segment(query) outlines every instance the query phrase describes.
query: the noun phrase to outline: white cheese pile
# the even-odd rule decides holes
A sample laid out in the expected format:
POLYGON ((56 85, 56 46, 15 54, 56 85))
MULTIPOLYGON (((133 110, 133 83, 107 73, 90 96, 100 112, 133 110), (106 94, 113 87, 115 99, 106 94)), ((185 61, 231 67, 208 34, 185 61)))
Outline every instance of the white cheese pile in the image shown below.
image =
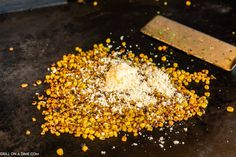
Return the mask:
MULTIPOLYGON (((111 60, 112 65, 109 70, 105 75, 105 87, 102 89, 107 92, 115 92, 119 99, 124 100, 126 106, 130 106, 130 102, 135 102, 135 106, 142 107, 159 102, 158 98, 155 96, 154 91, 159 93, 163 96, 170 98, 172 98, 177 91, 177 89, 173 87, 170 80, 168 75, 159 69, 149 65, 143 65, 143 67, 137 67, 129 65, 129 62, 121 60, 117 61, 111 60)), ((118 109, 121 107, 113 106, 113 111, 118 109)), ((165 105, 172 102, 168 101, 165 105)), ((181 97, 184 96, 177 94, 181 97)), ((111 102, 114 103, 116 102, 111 102)))
POLYGON ((111 107, 112 111, 121 113, 123 108, 129 108, 136 107, 141 108, 152 104, 153 105, 157 104, 161 102, 163 106, 171 104, 176 100, 180 103, 184 100, 184 96, 178 92, 176 88, 172 85, 168 75, 161 70, 156 67, 152 66, 148 64, 143 64, 139 66, 132 64, 132 62, 126 61, 122 59, 112 58, 103 58, 99 61, 103 64, 99 64, 95 69, 96 73, 101 74, 102 77, 98 78, 92 78, 89 80, 93 82, 93 86, 87 88, 82 91, 85 94, 91 94, 90 98, 90 102, 94 102, 103 106, 111 107), (165 97, 165 101, 160 100, 162 96, 165 97), (159 96, 158 98, 157 93, 159 96), (172 98, 175 97, 175 99, 172 98))

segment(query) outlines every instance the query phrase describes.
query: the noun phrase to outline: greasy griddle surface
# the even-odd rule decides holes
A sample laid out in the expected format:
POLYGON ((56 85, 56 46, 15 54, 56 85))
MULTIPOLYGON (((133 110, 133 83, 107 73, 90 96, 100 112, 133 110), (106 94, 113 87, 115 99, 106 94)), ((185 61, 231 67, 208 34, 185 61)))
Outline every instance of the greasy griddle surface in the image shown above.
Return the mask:
MULTIPOLYGON (((93 43, 104 41, 108 35, 117 40, 118 40, 120 35, 130 36, 126 40, 128 44, 137 44, 142 48, 139 50, 133 47, 133 51, 150 53, 152 48, 149 43, 160 44, 159 42, 143 35, 138 31, 159 11, 164 15, 177 21, 235 45, 235 36, 233 37, 231 33, 236 28, 236 24, 232 19, 236 19, 235 2, 231 1, 207 1, 193 2, 196 6, 191 9, 185 8, 184 2, 178 2, 175 0, 169 1, 168 6, 164 6, 162 2, 148 1, 142 1, 130 3, 117 0, 109 3, 105 1, 99 7, 95 8, 88 5, 79 5, 72 3, 68 6, 43 9, 27 12, 5 15, 0 15, 0 152, 4 151, 25 152, 30 151, 39 152, 41 156, 56 156, 56 148, 62 147, 66 157, 79 156, 101 156, 99 151, 106 150, 106 156, 118 157, 122 156, 135 157, 143 156, 182 157, 236 157, 236 113, 229 114, 225 111, 225 107, 230 104, 236 107, 236 78, 235 73, 229 73, 183 53, 176 53, 167 56, 171 61, 175 61, 179 63, 181 68, 186 69, 189 65, 190 71, 197 71, 207 67, 217 79, 212 84, 210 103, 206 113, 202 118, 194 118, 182 126, 178 126, 177 129, 182 130, 184 126, 190 130, 186 133, 182 132, 176 135, 167 131, 162 132, 156 131, 145 133, 157 139, 167 132, 171 136, 171 140, 166 140, 168 146, 174 140, 185 141, 185 145, 178 145, 171 149, 167 147, 165 151, 153 142, 141 137, 135 138, 129 137, 127 143, 122 143, 119 138, 112 138, 105 141, 97 141, 92 142, 79 138, 75 138, 70 135, 63 135, 59 137, 48 134, 44 136, 40 135, 40 125, 43 121, 43 118, 37 110, 31 104, 35 92, 42 92, 47 87, 43 86, 39 88, 32 87, 24 89, 20 88, 20 84, 24 82, 31 84, 38 79, 42 79, 47 72, 47 68, 52 63, 59 59, 65 54, 72 52, 75 45, 81 46, 86 49, 92 46, 93 43), (84 142, 91 148, 87 153, 82 153, 80 145, 84 142), (15 50, 12 54, 6 51, 9 46, 13 46, 15 50), (30 119, 34 116, 37 118, 37 123, 33 124, 30 119), (24 132, 28 129, 31 130, 31 135, 27 137, 24 132), (134 142, 140 143, 137 147, 130 146, 134 142), (116 149, 111 149, 114 144, 116 149), (109 35, 111 31, 113 35, 109 35)), ((173 52, 178 52, 174 48, 173 52)))

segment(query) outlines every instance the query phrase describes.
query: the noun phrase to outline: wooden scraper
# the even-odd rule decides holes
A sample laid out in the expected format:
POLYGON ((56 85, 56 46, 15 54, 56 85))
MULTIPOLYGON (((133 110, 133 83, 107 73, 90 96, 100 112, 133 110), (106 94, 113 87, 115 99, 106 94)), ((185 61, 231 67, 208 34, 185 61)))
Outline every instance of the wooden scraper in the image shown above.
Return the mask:
POLYGON ((187 53, 219 67, 225 70, 230 71, 235 67, 236 61, 236 47, 225 42, 219 40, 208 35, 188 27, 169 19, 162 16, 156 16, 146 25, 141 29, 141 32, 152 37, 170 45, 187 53))

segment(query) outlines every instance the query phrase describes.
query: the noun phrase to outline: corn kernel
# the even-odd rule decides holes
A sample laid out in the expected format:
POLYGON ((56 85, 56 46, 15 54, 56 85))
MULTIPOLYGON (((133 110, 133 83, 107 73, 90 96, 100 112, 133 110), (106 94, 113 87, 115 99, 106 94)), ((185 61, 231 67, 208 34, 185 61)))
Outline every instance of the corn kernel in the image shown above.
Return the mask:
POLYGON ((30 135, 31 133, 28 129, 26 132, 26 135, 30 135))
POLYGON ((230 106, 228 106, 227 109, 228 112, 234 112, 234 107, 230 106))
POLYGON ((88 150, 88 147, 85 145, 82 146, 82 151, 85 152, 88 150))
POLYGON ((56 152, 58 156, 62 156, 64 153, 63 149, 62 148, 58 148, 56 152))
POLYGON ((125 136, 122 136, 121 140, 122 142, 126 142, 127 140, 127 136, 123 135, 125 136))
POLYGON ((20 87, 24 88, 28 87, 28 84, 26 83, 24 83, 20 85, 22 86, 20 87))
POLYGON ((164 62, 167 60, 166 56, 164 56, 160 59, 164 62))

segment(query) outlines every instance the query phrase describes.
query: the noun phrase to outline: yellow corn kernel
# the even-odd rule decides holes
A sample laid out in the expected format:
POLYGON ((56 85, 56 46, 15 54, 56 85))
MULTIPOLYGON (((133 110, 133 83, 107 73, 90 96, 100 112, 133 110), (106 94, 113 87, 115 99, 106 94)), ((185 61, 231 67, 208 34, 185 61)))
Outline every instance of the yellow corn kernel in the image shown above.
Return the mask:
POLYGON ((36 122, 36 118, 32 117, 32 122, 36 122))
POLYGON ((161 59, 164 63, 167 59, 166 56, 162 56, 164 57, 161 57, 161 59))
POLYGON ((126 42, 122 42, 122 46, 125 47, 126 47, 126 42))
POLYGON ((161 51, 163 50, 163 47, 162 46, 158 46, 158 50, 161 51))
POLYGON ((191 1, 187 0, 186 2, 186 6, 190 6, 191 5, 191 1))
POLYGON ((209 85, 205 85, 204 88, 207 90, 209 90, 209 85))
POLYGON ((142 53, 138 56, 141 58, 144 58, 145 55, 142 53))
POLYGON ((85 144, 82 146, 82 151, 85 152, 89 149, 88 148, 85 144))
POLYGON ((98 4, 97 0, 96 2, 95 0, 93 3, 93 6, 97 6, 98 4))
POLYGON ((228 112, 234 112, 234 107, 230 106, 228 106, 227 109, 228 112))
POLYGON ((203 94, 207 97, 211 96, 210 95, 210 92, 206 92, 203 94))
POLYGON ((167 50, 167 46, 163 45, 165 46, 162 46, 162 50, 165 51, 167 50))
POLYGON ((62 156, 64 153, 63 149, 62 148, 58 148, 56 152, 58 156, 62 156))
POLYGON ((24 88, 28 87, 28 84, 26 83, 24 83, 20 85, 22 86, 20 87, 24 88))
POLYGON ((111 43, 111 39, 109 38, 107 38, 106 41, 107 44, 111 43))
POLYGON ((122 142, 126 142, 127 140, 127 136, 123 135, 125 136, 122 136, 121 140, 122 142))
POLYGON ((200 112, 197 112, 198 117, 199 116, 202 116, 203 113, 199 111, 200 112))
POLYGON ((173 63, 173 67, 177 68, 178 67, 178 63, 173 63))
POLYGON ((51 90, 49 89, 47 89, 46 92, 47 95, 50 95, 51 94, 51 90))
POLYGON ((37 80, 36 83, 38 85, 42 84, 42 81, 41 80, 37 80))

